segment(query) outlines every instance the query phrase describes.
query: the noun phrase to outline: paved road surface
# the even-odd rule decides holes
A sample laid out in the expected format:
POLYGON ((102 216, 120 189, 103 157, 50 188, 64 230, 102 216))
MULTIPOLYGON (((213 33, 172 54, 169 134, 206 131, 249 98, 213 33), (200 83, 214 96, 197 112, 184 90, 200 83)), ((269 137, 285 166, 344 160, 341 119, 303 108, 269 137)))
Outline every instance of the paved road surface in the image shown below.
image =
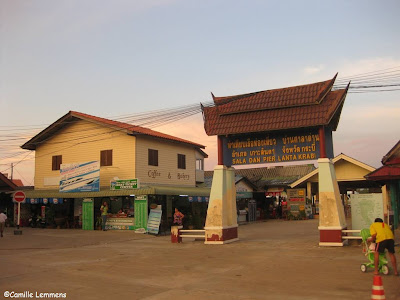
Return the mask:
MULTIPOLYGON (((124 231, 92 231, 57 229, 39 229, 23 228, 22 236, 14 236, 12 228, 6 228, 6 234, 0 241, 0 295, 7 291, 21 292, 44 293, 57 292, 66 293, 68 299, 118 299, 175 300, 188 299, 192 300, 215 299, 219 300, 240 299, 370 299, 373 280, 372 270, 363 274, 358 266, 366 260, 359 245, 340 247, 318 247, 318 220, 294 221, 271 220, 238 227, 240 242, 224 245, 205 245, 200 241, 187 241, 181 244, 171 244, 169 236, 156 237, 124 231)), ((382 276, 386 299, 400 299, 400 277, 382 276)), ((396 255, 400 266, 400 254, 396 255)))

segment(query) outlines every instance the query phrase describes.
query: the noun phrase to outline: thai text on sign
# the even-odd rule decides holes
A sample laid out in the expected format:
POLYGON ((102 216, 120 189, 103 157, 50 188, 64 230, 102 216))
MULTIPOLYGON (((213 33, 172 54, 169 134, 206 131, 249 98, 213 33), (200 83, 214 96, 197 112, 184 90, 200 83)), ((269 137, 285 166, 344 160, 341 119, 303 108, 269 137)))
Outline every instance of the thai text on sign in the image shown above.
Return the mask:
MULTIPOLYGON (((235 165, 253 164, 286 162, 306 160, 316 160, 319 156, 319 138, 318 129, 299 132, 301 131, 297 131, 283 134, 283 133, 260 134, 237 136, 233 136, 223 137, 223 148, 224 164, 228 166, 235 165)), ((326 136, 326 145, 328 157, 333 157, 332 136, 328 129, 326 136)))

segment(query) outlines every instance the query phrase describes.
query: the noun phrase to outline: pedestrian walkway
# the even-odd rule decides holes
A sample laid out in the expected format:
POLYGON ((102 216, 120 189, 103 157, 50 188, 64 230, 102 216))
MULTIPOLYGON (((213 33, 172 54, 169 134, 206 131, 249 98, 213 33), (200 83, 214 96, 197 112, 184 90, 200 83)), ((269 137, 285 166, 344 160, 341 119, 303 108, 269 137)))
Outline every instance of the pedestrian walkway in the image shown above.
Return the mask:
MULTIPOLYGON (((216 299, 220 300, 243 299, 370 299, 373 272, 361 273, 360 266, 366 259, 359 245, 340 247, 319 247, 318 220, 294 221, 270 220, 239 227, 239 242, 223 245, 206 245, 201 241, 172 244, 169 236, 154 236, 139 234, 129 231, 91 231, 58 229, 23 229, 22 236, 14 236, 8 227, 5 236, 0 242, 0 292, 8 291, 55 292, 67 293, 67 299, 156 299, 197 300, 216 299)), ((382 276, 386 299, 396 299, 400 294, 400 277, 382 276)))

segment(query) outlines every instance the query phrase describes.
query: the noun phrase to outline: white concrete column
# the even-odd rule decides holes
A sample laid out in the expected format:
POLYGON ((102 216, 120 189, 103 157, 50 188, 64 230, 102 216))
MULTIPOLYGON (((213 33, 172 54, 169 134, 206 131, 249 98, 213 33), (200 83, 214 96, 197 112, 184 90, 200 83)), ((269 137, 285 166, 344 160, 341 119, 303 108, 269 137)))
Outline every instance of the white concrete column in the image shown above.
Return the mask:
POLYGON ((341 200, 339 188, 333 164, 331 160, 327 158, 318 158, 319 184, 319 221, 320 241, 319 245, 324 246, 343 246, 342 234, 342 230, 347 228, 344 211, 344 208, 341 200))
POLYGON ((215 167, 208 208, 205 227, 206 235, 205 244, 223 244, 232 242, 238 240, 238 230, 236 208, 236 191, 234 178, 235 178, 234 168, 228 168, 225 166, 219 165, 215 167))

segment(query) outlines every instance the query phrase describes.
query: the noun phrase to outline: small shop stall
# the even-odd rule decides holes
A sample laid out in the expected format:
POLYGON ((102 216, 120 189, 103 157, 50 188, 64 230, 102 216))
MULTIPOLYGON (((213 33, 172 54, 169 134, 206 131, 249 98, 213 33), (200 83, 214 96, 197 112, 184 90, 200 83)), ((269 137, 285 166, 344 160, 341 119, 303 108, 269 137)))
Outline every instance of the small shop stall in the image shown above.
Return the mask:
MULTIPOLYGON (((115 197, 110 199, 109 204, 109 212, 106 224, 106 230, 134 230, 134 197, 115 197)), ((96 220, 102 219, 100 215, 96 220)))

